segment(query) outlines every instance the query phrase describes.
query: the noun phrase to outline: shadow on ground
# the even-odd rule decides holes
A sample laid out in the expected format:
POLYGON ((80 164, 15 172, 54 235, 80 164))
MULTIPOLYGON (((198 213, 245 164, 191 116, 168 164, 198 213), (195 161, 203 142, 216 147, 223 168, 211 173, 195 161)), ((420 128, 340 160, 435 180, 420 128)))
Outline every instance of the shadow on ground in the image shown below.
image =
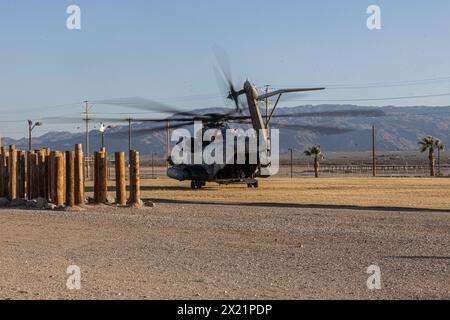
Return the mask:
MULTIPOLYGON (((171 191, 184 191, 191 190, 190 187, 174 186, 160 187, 154 186, 156 187, 150 186, 141 186, 140 190, 143 191, 166 191, 164 190, 171 191)), ((86 193, 87 192, 94 192, 94 188, 91 186, 85 188, 86 193)), ((108 186, 108 192, 115 192, 115 187, 113 186, 108 186)), ((127 184, 126 188, 128 192, 129 190, 129 186, 127 184)))
POLYGON ((289 208, 312 209, 336 209, 368 211, 387 211, 410 212, 435 212, 450 213, 450 210, 442 209, 418 208, 396 207, 372 206, 343 205, 314 204, 300 204, 284 203, 262 202, 211 202, 207 201, 185 200, 158 199, 154 198, 150 198, 146 199, 157 203, 178 204, 188 204, 207 205, 230 206, 264 207, 275 208, 289 208))

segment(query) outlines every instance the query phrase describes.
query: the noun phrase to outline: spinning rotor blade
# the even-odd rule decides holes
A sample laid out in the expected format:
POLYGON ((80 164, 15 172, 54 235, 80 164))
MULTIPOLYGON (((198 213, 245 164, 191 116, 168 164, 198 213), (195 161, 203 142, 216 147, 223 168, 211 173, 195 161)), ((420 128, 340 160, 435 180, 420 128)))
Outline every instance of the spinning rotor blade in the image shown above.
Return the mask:
POLYGON ((286 114, 275 115, 272 117, 277 118, 302 117, 377 117, 386 116, 386 113, 384 111, 375 109, 371 109, 367 110, 344 110, 330 111, 308 112, 302 112, 298 113, 286 114))
POLYGON ((245 92, 242 90, 237 91, 233 83, 232 78, 231 69, 228 56, 225 51, 221 48, 215 46, 214 51, 215 56, 220 68, 220 72, 215 67, 216 76, 219 82, 227 88, 228 95, 227 98, 233 101, 236 107, 236 111, 240 112, 241 111, 239 99, 239 96, 245 92))
MULTIPOLYGON (((377 117, 386 116, 385 112, 381 110, 373 109, 368 110, 349 110, 333 111, 311 112, 305 112, 286 114, 273 115, 272 118, 295 118, 318 117, 377 117)), ((237 116, 229 115, 226 119, 230 121, 239 121, 248 120, 252 118, 249 116, 237 116)))
MULTIPOLYGON (((139 136, 146 135, 157 132, 161 131, 165 131, 167 127, 165 126, 159 126, 157 127, 149 128, 132 130, 132 135, 135 136, 139 136)), ((114 139, 125 138, 123 137, 128 137, 129 132, 128 131, 124 131, 110 132, 108 136, 114 139)), ((180 123, 173 125, 171 123, 170 128, 171 130, 191 125, 195 124, 194 123, 193 121, 189 121, 191 122, 180 123)))
POLYGON ((81 123, 85 121, 82 117, 48 117, 46 118, 42 118, 39 120, 46 123, 65 124, 72 124, 81 123))
MULTIPOLYGON (((178 118, 179 117, 157 118, 118 118, 96 117, 90 117, 87 119, 91 122, 98 122, 121 123, 127 123, 131 120, 133 123, 140 122, 156 122, 154 123, 163 122, 168 122, 166 121, 175 122, 190 121, 193 119, 184 117, 178 118)), ((44 118, 40 120, 53 123, 69 123, 67 124, 85 122, 87 118, 79 117, 81 118, 73 117, 52 117, 48 118, 44 118)))
POLYGON ((324 126, 303 125, 289 124, 272 123, 272 127, 280 128, 284 129, 293 130, 303 131, 307 131, 315 133, 322 135, 333 135, 346 133, 354 131, 354 130, 355 129, 324 126))
POLYGON ((183 110, 161 103, 147 99, 139 97, 130 97, 124 98, 113 99, 94 101, 95 104, 113 105, 130 108, 143 110, 146 111, 152 111, 162 113, 171 113, 177 115, 195 116, 195 114, 191 112, 183 110))

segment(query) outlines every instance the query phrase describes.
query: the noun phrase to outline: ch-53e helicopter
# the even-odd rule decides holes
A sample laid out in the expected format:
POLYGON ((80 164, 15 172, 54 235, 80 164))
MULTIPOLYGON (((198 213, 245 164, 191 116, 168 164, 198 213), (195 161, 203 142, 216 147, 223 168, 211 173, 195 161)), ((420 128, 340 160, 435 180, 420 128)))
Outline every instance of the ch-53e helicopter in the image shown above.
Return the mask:
MULTIPOLYGON (((141 98, 127 98, 97 101, 94 103, 120 106, 172 114, 170 117, 154 119, 132 118, 123 119, 109 118, 96 119, 102 121, 116 122, 125 121, 129 124, 128 132, 123 131, 109 133, 110 138, 122 138, 128 134, 129 143, 131 144, 131 124, 147 122, 156 123, 170 123, 170 129, 175 129, 202 123, 201 138, 209 129, 216 129, 215 137, 207 140, 201 140, 200 145, 201 152, 211 147, 213 143, 218 143, 215 139, 219 137, 221 142, 224 146, 229 138, 239 138, 243 133, 230 125, 243 125, 250 126, 258 136, 258 146, 264 146, 267 158, 262 162, 261 154, 256 152, 256 157, 252 157, 249 137, 244 137, 245 146, 241 148, 232 148, 231 155, 228 151, 223 162, 208 163, 203 160, 199 162, 189 161, 180 163, 175 161, 171 155, 167 159, 169 166, 167 172, 168 177, 181 181, 191 181, 191 188, 200 189, 208 182, 213 182, 221 184, 245 184, 249 187, 258 187, 258 178, 266 178, 272 176, 274 172, 270 158, 272 152, 269 134, 272 119, 280 118, 313 117, 376 117, 385 115, 382 111, 373 109, 365 110, 345 110, 280 114, 274 114, 283 94, 324 90, 322 87, 279 89, 271 92, 259 93, 257 87, 248 80, 243 85, 242 89, 236 90, 231 79, 231 75, 223 71, 220 75, 228 93, 227 99, 234 101, 235 108, 231 112, 201 113, 186 111, 153 101, 141 98), (264 121, 259 106, 260 102, 273 97, 277 99, 270 113, 266 115, 264 121), (242 162, 236 162, 237 157, 245 160, 242 162), (245 97, 243 105, 240 97, 245 97), (229 132, 234 133, 230 137, 229 132)), ((336 134, 348 132, 353 130, 346 128, 338 128, 319 126, 297 125, 283 125, 275 123, 274 125, 290 129, 303 130, 326 134, 336 134)), ((189 137, 176 142, 174 149, 187 149, 194 151, 195 138, 189 137)), ((132 131, 134 135, 147 135, 153 132, 167 130, 167 125, 132 131)))

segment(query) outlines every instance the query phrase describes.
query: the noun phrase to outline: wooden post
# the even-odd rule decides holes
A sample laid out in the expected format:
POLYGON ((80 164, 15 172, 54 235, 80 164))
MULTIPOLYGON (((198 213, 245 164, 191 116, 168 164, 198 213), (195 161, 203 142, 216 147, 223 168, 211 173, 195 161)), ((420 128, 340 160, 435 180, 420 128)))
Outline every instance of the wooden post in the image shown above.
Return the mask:
POLYGON ((51 153, 50 149, 47 149, 46 155, 45 158, 45 167, 46 187, 46 194, 45 198, 46 198, 48 202, 51 202, 52 201, 51 192, 52 188, 51 171, 51 153))
POLYGON ((45 151, 41 149, 38 153, 38 157, 37 161, 38 163, 37 167, 38 173, 38 197, 45 198, 46 196, 46 191, 45 162, 45 151))
POLYGON ((26 154, 26 195, 27 199, 31 200, 31 151, 27 151, 26 154))
POLYGON ((63 202, 66 203, 66 170, 66 159, 65 154, 64 152, 60 152, 61 156, 62 156, 63 164, 63 202))
POLYGON ((26 153, 25 151, 21 151, 18 155, 18 197, 22 199, 25 199, 25 195, 26 173, 26 153))
POLYGON ((101 203, 106 203, 107 201, 107 154, 105 150, 102 150, 99 154, 99 160, 98 173, 98 177, 99 191, 98 189, 99 201, 101 203))
POLYGON ((50 184, 51 188, 50 193, 52 202, 56 203, 56 184, 57 180, 56 175, 56 163, 57 151, 52 151, 50 157, 50 184))
POLYGON ((59 153, 55 158, 55 165, 56 187, 56 204, 59 208, 60 207, 64 205, 64 165, 63 156, 59 153))
POLYGON ((126 206, 127 202, 126 193, 126 177, 125 156, 125 152, 115 152, 115 166, 116 188, 116 204, 122 206, 126 206))
POLYGON ((15 150, 14 145, 11 145, 10 148, 9 169, 9 196, 10 200, 16 200, 17 198, 17 153, 15 150))
POLYGON ((0 160, 0 197, 2 197, 2 198, 7 196, 7 190, 6 185, 5 183, 6 179, 5 177, 8 169, 7 167, 6 156, 6 152, 5 147, 1 147, 0 160))
POLYGON ((4 157, 3 153, 0 152, 0 197, 4 197, 3 177, 3 157, 4 157))
POLYGON ((66 154, 66 205, 70 207, 74 207, 75 205, 75 152, 67 151, 66 154))
POLYGON ((6 195, 5 189, 6 191, 5 184, 5 179, 4 177, 6 173, 6 151, 4 147, 1 147, 0 150, 0 197, 5 197, 6 195))
POLYGON ((139 156, 139 152, 132 150, 130 153, 130 195, 129 204, 133 206, 141 206, 140 187, 140 177, 139 156))
POLYGON ((38 197, 38 192, 39 188, 38 183, 38 155, 34 152, 32 152, 30 158, 30 199, 34 199, 34 198, 38 197))
POLYGON ((93 171, 94 185, 94 201, 95 203, 99 203, 99 181, 98 177, 99 167, 99 154, 98 152, 94 152, 94 160, 93 167, 94 173, 93 171))
POLYGON ((85 200, 85 184, 84 165, 84 161, 83 148, 81 144, 77 144, 75 147, 75 203, 76 205, 80 205, 84 204, 85 200))
POLYGON ((9 197, 9 160, 10 154, 9 156, 9 151, 6 151, 4 154, 4 164, 3 181, 4 193, 4 197, 9 197))

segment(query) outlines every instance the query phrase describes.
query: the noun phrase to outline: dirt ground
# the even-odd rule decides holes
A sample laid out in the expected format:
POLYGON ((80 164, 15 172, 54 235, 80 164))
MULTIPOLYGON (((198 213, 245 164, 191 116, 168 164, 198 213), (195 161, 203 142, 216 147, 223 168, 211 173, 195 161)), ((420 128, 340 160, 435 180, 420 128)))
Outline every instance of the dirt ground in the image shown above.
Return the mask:
POLYGON ((450 222, 448 184, 447 179, 408 179, 326 180, 300 179, 296 181, 279 180, 263 182, 258 190, 239 186, 217 187, 212 185, 201 191, 191 191, 186 184, 156 180, 143 182, 144 198, 153 198, 157 207, 141 209, 116 208, 111 206, 90 206, 81 211, 41 211, 10 209, 0 209, 0 299, 285 299, 450 299, 450 222), (66 284, 68 277, 67 268, 72 265, 79 266, 81 271, 81 290, 68 290, 66 284), (381 290, 367 289, 367 267, 377 265, 381 271, 381 290))

